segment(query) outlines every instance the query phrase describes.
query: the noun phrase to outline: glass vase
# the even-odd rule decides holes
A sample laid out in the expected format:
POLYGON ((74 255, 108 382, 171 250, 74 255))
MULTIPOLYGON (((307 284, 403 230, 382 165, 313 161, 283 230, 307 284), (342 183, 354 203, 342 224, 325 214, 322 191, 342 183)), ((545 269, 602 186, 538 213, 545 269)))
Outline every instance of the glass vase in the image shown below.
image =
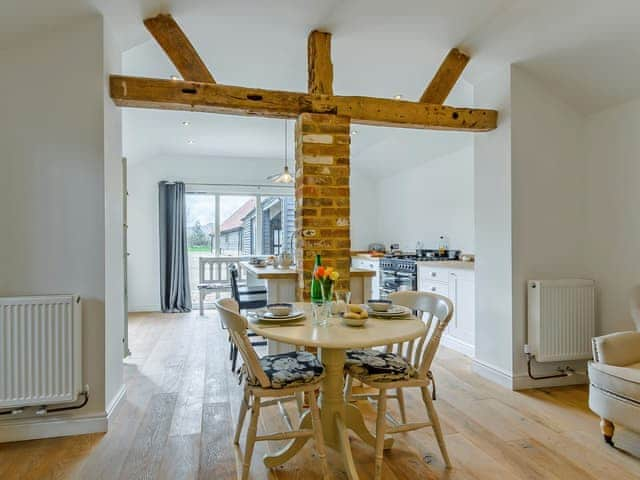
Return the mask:
POLYGON ((333 290, 334 282, 330 280, 326 280, 324 281, 320 281, 321 290, 322 298, 324 302, 331 302, 333 299, 333 290))

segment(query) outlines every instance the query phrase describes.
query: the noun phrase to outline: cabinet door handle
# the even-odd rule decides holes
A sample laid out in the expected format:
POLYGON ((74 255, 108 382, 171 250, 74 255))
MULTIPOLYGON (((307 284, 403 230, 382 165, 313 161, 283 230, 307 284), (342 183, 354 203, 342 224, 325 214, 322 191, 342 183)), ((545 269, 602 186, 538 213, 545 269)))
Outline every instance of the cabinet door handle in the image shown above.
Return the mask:
POLYGON ((431 276, 434 277, 436 277, 436 272, 431 272, 431 276))
POLYGON ((433 292, 437 291, 436 290, 436 287, 432 287, 431 290, 433 292))

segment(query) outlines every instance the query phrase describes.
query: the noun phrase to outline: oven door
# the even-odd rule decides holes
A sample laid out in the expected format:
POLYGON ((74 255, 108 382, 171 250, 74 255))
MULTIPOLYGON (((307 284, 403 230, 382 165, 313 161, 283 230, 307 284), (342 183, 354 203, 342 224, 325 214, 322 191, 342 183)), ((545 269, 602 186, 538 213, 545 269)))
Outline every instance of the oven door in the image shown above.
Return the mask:
POLYGON ((412 290, 416 290, 416 281, 415 274, 402 272, 382 271, 382 281, 380 289, 381 296, 385 296, 392 292, 412 290))
POLYGON ((400 272, 396 274, 396 291, 408 291, 415 290, 415 274, 401 273, 400 272))
POLYGON ((396 291, 394 290, 383 287, 382 287, 380 288, 379 289, 379 298, 382 299, 386 299, 390 293, 394 293, 396 291))

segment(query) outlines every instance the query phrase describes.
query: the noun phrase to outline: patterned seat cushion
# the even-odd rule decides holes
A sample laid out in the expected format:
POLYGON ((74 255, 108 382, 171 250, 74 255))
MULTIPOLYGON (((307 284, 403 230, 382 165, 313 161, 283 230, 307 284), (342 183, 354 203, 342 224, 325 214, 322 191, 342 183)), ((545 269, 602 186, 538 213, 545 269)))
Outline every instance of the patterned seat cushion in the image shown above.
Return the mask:
POLYGON ((408 379, 416 375, 417 373, 416 369, 403 358, 397 354, 384 352, 375 350, 348 350, 346 353, 347 358, 345 363, 347 371, 353 376, 359 378, 365 378, 372 381, 388 381, 408 379))
POLYGON ((317 357, 311 353, 302 351, 303 352, 289 352, 281 354, 263 356, 259 361, 264 371, 270 380, 272 388, 278 389, 296 386, 317 381, 324 375, 324 367, 317 357))

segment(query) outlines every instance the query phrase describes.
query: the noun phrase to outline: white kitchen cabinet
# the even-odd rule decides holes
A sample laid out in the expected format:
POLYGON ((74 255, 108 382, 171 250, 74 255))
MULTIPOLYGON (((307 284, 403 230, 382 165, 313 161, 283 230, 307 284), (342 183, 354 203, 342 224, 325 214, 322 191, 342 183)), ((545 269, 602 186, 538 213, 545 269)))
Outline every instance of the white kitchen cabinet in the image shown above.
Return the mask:
POLYGON ((363 256, 354 256, 352 259, 352 267, 357 268, 372 270, 376 272, 375 276, 371 278, 371 290, 365 296, 365 301, 374 298, 379 298, 380 294, 379 292, 381 275, 379 265, 379 259, 363 256))
POLYGON ((465 265, 454 262, 448 262, 441 264, 435 264, 431 262, 419 262, 418 267, 418 290, 436 293, 446 296, 451 300, 454 306, 454 314, 442 340, 443 345, 469 356, 474 357, 475 331, 475 310, 474 273, 472 265, 465 265))
POLYGON ((454 315, 448 327, 448 334, 464 343, 472 348, 475 342, 475 309, 474 272, 469 270, 451 270, 449 273, 449 297, 454 304, 454 315))
POLYGON ((425 291, 449 297, 449 284, 444 282, 424 281, 419 289, 421 291, 425 291))

